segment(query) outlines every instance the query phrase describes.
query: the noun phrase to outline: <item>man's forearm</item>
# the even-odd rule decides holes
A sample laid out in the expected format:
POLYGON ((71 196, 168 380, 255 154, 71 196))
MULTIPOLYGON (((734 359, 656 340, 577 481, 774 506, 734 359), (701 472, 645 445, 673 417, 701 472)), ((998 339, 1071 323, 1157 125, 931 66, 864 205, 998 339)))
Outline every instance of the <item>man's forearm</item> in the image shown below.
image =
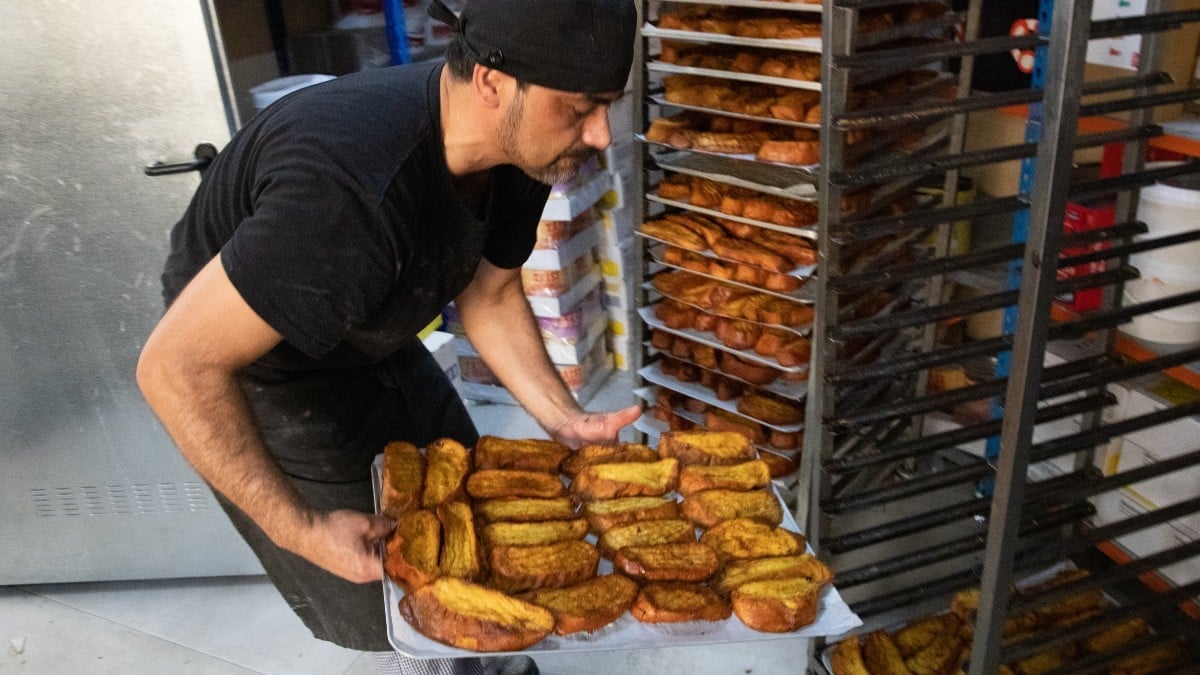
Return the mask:
POLYGON ((569 415, 580 412, 580 407, 550 360, 530 307, 518 284, 498 297, 470 303, 462 315, 463 323, 472 344, 492 371, 543 428, 552 433, 569 415))
POLYGON ((186 459, 205 480, 253 519, 277 545, 292 550, 297 546, 296 537, 311 522, 314 515, 268 453, 252 423, 245 399, 234 375, 218 372, 189 372, 152 365, 139 369, 138 378, 147 399, 186 459))

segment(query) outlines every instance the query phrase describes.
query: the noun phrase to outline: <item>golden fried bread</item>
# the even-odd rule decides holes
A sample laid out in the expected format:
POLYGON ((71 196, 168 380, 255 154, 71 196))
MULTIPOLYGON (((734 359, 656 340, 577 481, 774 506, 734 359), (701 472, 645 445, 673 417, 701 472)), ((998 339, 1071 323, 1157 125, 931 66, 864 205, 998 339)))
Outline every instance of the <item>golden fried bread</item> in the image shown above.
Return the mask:
POLYGON ((666 520, 679 518, 678 504, 672 499, 665 497, 629 497, 625 498, 589 501, 583 504, 582 512, 589 524, 591 530, 598 535, 614 527, 649 520, 666 520))
POLYGON ((499 591, 453 578, 442 578, 405 596, 399 603, 400 613, 418 632, 438 642, 465 649, 484 652, 521 650, 538 642, 554 630, 554 618, 548 610, 528 602, 508 596, 499 591))
POLYGON ((942 675, 953 672, 954 667, 959 664, 962 653, 966 646, 959 633, 938 633, 929 644, 914 654, 906 658, 904 662, 907 669, 914 675, 942 675))
POLYGON ((392 441, 385 446, 383 464, 380 479, 380 512, 397 520, 406 511, 420 508, 426 469, 426 460, 415 445, 401 441, 392 441))
POLYGON ((1104 653, 1115 649, 1149 633, 1149 627, 1145 620, 1139 617, 1135 617, 1112 626, 1088 637, 1083 640, 1082 645, 1087 651, 1094 653, 1104 653))
POLYGON ((737 587, 748 582, 792 578, 806 578, 820 585, 829 584, 833 579, 833 573, 825 564, 810 554, 775 556, 731 561, 726 564, 718 575, 710 582, 710 586, 721 595, 728 595, 737 587))
POLYGON ((714 551, 707 546, 696 542, 683 543, 642 546, 628 546, 618 549, 614 557, 614 567, 639 581, 678 581, 701 582, 712 576, 721 565, 714 551))
POLYGON ((484 500, 503 498, 548 498, 559 497, 565 494, 565 488, 557 475, 541 472, 514 470, 483 470, 474 472, 466 481, 466 491, 472 498, 484 500))
POLYGON ((482 574, 482 554, 474 524, 473 512, 465 502, 450 502, 438 508, 437 515, 442 525, 444 535, 438 564, 440 575, 471 580, 477 580, 482 574))
POLYGON ((616 620, 630 608, 638 592, 637 583, 617 573, 593 578, 575 585, 559 589, 539 589, 522 594, 520 598, 549 610, 555 618, 555 633, 565 635, 586 631, 594 631, 616 620))
MULTIPOLYGON (((980 600, 980 590, 976 588, 957 592, 952 599, 950 608, 951 612, 963 620, 967 630, 971 630, 975 622, 980 600)), ((1002 630, 1002 637, 1009 637, 1036 629, 1039 622, 1038 617, 1031 611, 1007 617, 1002 630)))
POLYGON ((1178 643, 1172 642, 1171 643, 1161 644, 1152 648, 1121 659, 1115 663, 1110 671, 1111 675, 1148 675, 1152 673, 1168 672, 1167 668, 1176 664, 1183 660, 1185 654, 1178 643))
POLYGON ((804 551, 804 537, 796 533, 749 519, 737 518, 720 523, 707 530, 700 538, 700 542, 711 546, 723 561, 780 556, 798 555, 804 551))
POLYGON ((490 469, 509 469, 558 473, 562 462, 572 452, 566 446, 551 440, 529 439, 515 440, 505 439, 493 436, 482 436, 475 447, 475 470, 490 469))
POLYGON ((907 659, 932 644, 937 636, 947 634, 959 635, 963 626, 963 621, 956 615, 951 613, 937 615, 915 621, 896 631, 892 635, 893 640, 902 656, 907 659))
POLYGON ((595 547, 585 541, 567 541, 550 544, 525 546, 495 546, 490 549, 489 559, 491 570, 490 585, 505 592, 514 593, 541 588, 560 588, 576 584, 595 576, 600 555, 595 547))
POLYGON ((660 496, 674 489, 678 480, 679 464, 676 459, 668 458, 653 462, 638 462, 603 464, 596 464, 583 468, 571 483, 571 490, 576 497, 585 501, 623 497, 646 496, 660 496))
POLYGON ((732 432, 688 431, 690 432, 669 432, 661 435, 658 449, 660 456, 677 458, 682 466, 697 465, 723 465, 736 464, 755 459, 756 452, 752 444, 742 435, 732 432))
MULTIPOLYGON (((1077 649, 1075 643, 1069 643, 1054 647, 1036 654, 1015 664, 1015 671, 1021 675, 1040 675, 1061 669, 1068 665, 1075 655, 1077 649)), ((1158 669, 1152 669, 1144 672, 1153 672, 1158 669)))
POLYGON ((731 608, 726 602, 709 589, 698 584, 683 582, 658 582, 649 584, 641 589, 630 611, 637 620, 647 623, 666 623, 692 621, 720 621, 728 618, 731 614, 731 608))
POLYGON ((574 452, 563 461, 561 471, 573 479, 583 468, 594 464, 607 463, 652 462, 660 459, 657 453, 652 449, 644 445, 631 443, 624 443, 613 445, 587 445, 574 452))
POLYGON ((439 575, 439 552, 441 544, 441 525, 435 513, 424 510, 404 512, 398 517, 396 527, 385 544, 385 570, 388 576, 407 593, 433 581, 439 575))
POLYGON ((737 406, 739 412, 765 423, 778 426, 796 425, 803 420, 803 410, 799 405, 770 396, 753 392, 748 392, 739 399, 737 406))
POLYGON ((572 501, 565 496, 555 498, 515 498, 486 500, 475 505, 476 516, 482 523, 505 522, 538 522, 556 520, 570 520, 576 517, 575 507, 572 501))
POLYGON ((777 526, 782 522, 783 510, 778 499, 772 491, 767 489, 748 491, 713 489, 693 493, 683 498, 680 508, 683 516, 702 528, 710 528, 721 522, 741 518, 746 518, 773 526, 777 526))
POLYGON ((695 527, 690 521, 679 519, 669 520, 654 520, 642 521, 610 528, 599 537, 599 548, 606 557, 612 557, 618 550, 627 546, 640 546, 675 543, 695 542, 695 527))
POLYGON ((462 495, 464 481, 471 467, 469 451, 458 442, 447 438, 443 438, 430 443, 425 450, 428 463, 422 500, 423 508, 433 509, 446 502, 454 500, 462 495))
POLYGON ((481 530, 481 535, 485 544, 490 547, 505 545, 531 545, 546 544, 583 539, 588 530, 587 521, 581 517, 571 520, 517 523, 513 522, 500 522, 484 525, 481 530))
POLYGON ((871 675, 866 666, 863 658, 861 646, 857 635, 843 640, 838 643, 831 654, 830 661, 833 675, 871 675))
POLYGON ((679 494, 688 495, 709 489, 752 490, 765 487, 770 481, 770 473, 767 464, 760 460, 753 460, 739 464, 713 466, 695 465, 683 467, 680 471, 678 489, 679 494))
POLYGON ((862 649, 865 662, 869 671, 873 675, 911 675, 898 649, 888 634, 881 630, 874 630, 864 638, 862 649))
POLYGON ((789 632, 815 622, 822 585, 803 577, 788 578, 748 582, 733 589, 730 597, 733 611, 743 623, 754 630, 776 633, 789 632))

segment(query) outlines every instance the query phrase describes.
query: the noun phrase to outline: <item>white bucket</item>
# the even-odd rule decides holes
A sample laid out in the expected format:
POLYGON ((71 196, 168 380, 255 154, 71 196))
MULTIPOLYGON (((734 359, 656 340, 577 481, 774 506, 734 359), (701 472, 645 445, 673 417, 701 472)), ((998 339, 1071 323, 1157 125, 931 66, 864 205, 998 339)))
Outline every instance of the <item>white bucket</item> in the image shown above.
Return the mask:
MULTIPOLYGON (((1193 230, 1200 226, 1200 177, 1193 174, 1170 179, 1141 189, 1139 204, 1136 217, 1148 226, 1148 238, 1156 238, 1193 230)), ((1139 259, 1149 259, 1177 266, 1184 266, 1197 270, 1192 274, 1200 280, 1200 241, 1155 250, 1135 257, 1139 259)))
POLYGON ((316 74, 304 74, 274 79, 255 86, 249 89, 256 110, 262 110, 275 101, 290 93, 309 86, 334 79, 334 75, 316 74))
MULTIPOLYGON (((1123 305, 1127 306, 1200 290, 1200 270, 1195 265, 1179 266, 1147 258, 1143 258, 1136 263, 1131 260, 1141 273, 1140 278, 1126 282, 1123 305)), ((1161 344, 1180 344, 1200 342, 1200 302, 1138 316, 1123 328, 1124 332, 1141 339, 1161 344)))

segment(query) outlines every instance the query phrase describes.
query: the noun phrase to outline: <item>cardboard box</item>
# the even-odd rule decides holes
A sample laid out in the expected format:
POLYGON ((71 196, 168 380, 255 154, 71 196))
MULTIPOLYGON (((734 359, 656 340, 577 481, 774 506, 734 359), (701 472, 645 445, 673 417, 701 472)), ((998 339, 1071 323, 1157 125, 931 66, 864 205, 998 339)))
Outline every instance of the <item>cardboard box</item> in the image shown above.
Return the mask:
POLYGON ((458 364, 454 334, 441 331, 435 331, 423 338, 423 343, 430 352, 449 380, 457 386, 461 381, 458 364))
MULTIPOLYGON (((521 277, 525 294, 529 297, 560 297, 566 294, 583 279, 598 271, 598 265, 594 252, 589 250, 562 268, 543 269, 533 268, 522 268, 521 277)), ((575 303, 568 303, 566 307, 573 307, 575 303)))
POLYGON ((626 371, 630 370, 633 359, 633 355, 631 351, 631 342, 629 336, 625 335, 615 335, 611 334, 608 336, 610 352, 612 354, 614 365, 617 370, 626 371))
POLYGON ((578 264, 579 259, 587 255, 600 244, 601 239, 598 228, 594 222, 584 227, 568 239, 556 242, 551 246, 533 250, 522 266, 523 270, 534 270, 551 271, 565 269, 578 264))
POLYGON ((576 283, 569 291, 558 296, 526 296, 535 317, 561 317, 574 310, 580 302, 601 284, 601 277, 598 266, 576 283))
POLYGON ((543 220, 539 222, 535 241, 534 250, 557 249, 563 244, 590 227, 598 220, 597 212, 592 208, 588 208, 571 220, 543 220))
MULTIPOLYGON (((583 405, 597 393, 612 370, 612 363, 604 340, 598 340, 591 350, 578 364, 555 366, 574 397, 583 405)), ((459 354, 459 364, 462 375, 460 391, 464 399, 517 405, 517 401, 500 383, 481 358, 468 354, 459 354)))
MULTIPOLYGON (((1195 439, 1200 437, 1200 417, 1187 417, 1175 421, 1126 434, 1123 438, 1115 469, 1118 473, 1142 467, 1188 453, 1195 449, 1195 439)), ((1143 500, 1148 505, 1159 507, 1200 496, 1200 465, 1171 473, 1155 479, 1134 484, 1123 490, 1143 500)), ((1146 390, 1136 389, 1130 392, 1124 415, 1131 419, 1165 409, 1171 404, 1146 390)), ((1200 531, 1200 514, 1194 514, 1185 519, 1190 527, 1200 531)))
MULTIPOLYGON (((1114 198, 1107 197, 1082 203, 1078 202, 1068 202, 1064 215, 1063 233, 1068 234, 1104 228, 1114 224, 1116 204, 1114 198)), ((1086 312, 1099 309, 1102 303, 1103 291, 1102 287, 1091 287, 1054 296, 1055 301, 1071 311, 1086 312)), ((1061 280, 1103 272, 1107 268, 1104 260, 1062 268, 1057 271, 1057 279, 1061 280)), ((1109 248, 1108 242, 1097 242, 1089 245, 1063 248, 1059 256, 1068 257, 1109 248)))
POLYGON ((552 192, 544 207, 541 220, 562 221, 570 221, 597 203, 612 187, 612 175, 599 169, 598 165, 591 173, 581 173, 575 182, 559 191, 552 192))
MULTIPOLYGON (((1144 558, 1197 540, 1200 536, 1200 531, 1195 524, 1182 519, 1170 521, 1117 538, 1112 542, 1136 558, 1144 558)), ((1091 500, 1096 507, 1096 514, 1091 520, 1095 527, 1135 518, 1149 512, 1152 508, 1134 496, 1121 491, 1099 494, 1091 500)), ((1158 569, 1159 576, 1178 586, 1200 581, 1200 556, 1158 569)))

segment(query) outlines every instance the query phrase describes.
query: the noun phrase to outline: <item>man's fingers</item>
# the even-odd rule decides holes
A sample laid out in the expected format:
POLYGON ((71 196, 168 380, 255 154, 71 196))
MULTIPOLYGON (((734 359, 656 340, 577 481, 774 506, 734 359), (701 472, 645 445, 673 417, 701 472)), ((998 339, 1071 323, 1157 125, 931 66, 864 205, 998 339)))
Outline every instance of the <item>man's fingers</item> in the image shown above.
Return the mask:
POLYGON ((368 540, 377 541, 389 536, 395 527, 395 521, 383 515, 369 515, 370 523, 367 533, 368 540))

